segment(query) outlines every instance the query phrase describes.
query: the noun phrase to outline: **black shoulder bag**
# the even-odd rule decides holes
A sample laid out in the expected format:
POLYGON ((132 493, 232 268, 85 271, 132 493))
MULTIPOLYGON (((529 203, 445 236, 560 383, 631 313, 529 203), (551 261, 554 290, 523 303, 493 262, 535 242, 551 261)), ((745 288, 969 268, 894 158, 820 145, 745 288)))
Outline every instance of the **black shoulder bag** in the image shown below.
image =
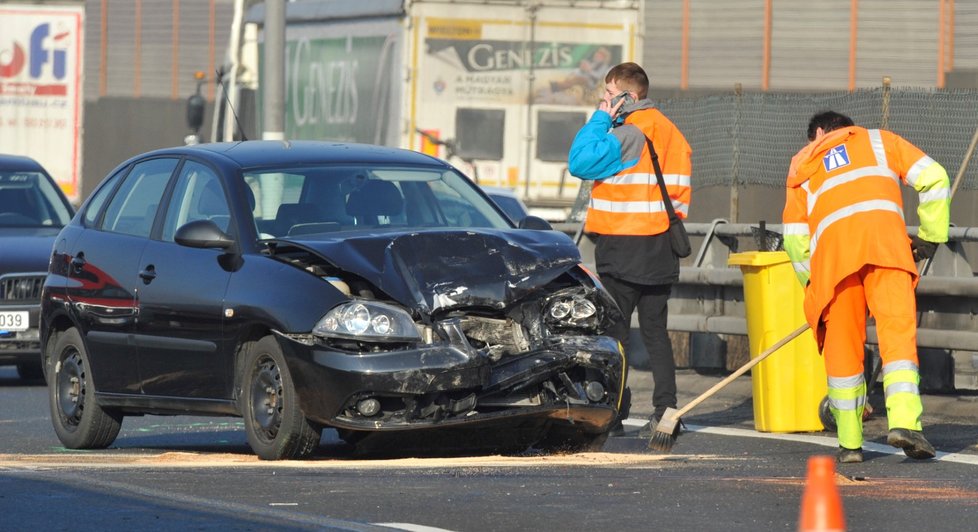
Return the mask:
POLYGON ((673 252, 677 257, 682 258, 689 256, 692 250, 688 236, 682 221, 677 215, 672 204, 672 200, 668 194, 664 181, 657 154, 650 139, 646 136, 646 140, 659 187, 668 216, 669 222, 668 234, 673 252))

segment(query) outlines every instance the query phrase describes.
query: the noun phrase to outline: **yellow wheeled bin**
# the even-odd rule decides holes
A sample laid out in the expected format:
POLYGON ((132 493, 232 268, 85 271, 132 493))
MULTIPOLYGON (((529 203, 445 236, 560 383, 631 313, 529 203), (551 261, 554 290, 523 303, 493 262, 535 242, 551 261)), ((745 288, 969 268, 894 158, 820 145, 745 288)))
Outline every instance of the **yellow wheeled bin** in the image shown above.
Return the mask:
MULTIPOLYGON (((802 432, 819 431, 824 428, 819 416, 819 405, 827 393, 827 381, 823 361, 818 351, 814 336, 810 331, 806 331, 753 368, 752 375, 754 416, 756 430, 766 432, 802 432)), ((805 323, 803 308, 804 293, 786 252, 751 251, 729 255, 728 264, 740 266, 742 271, 745 309, 751 357, 754 358, 805 323)))

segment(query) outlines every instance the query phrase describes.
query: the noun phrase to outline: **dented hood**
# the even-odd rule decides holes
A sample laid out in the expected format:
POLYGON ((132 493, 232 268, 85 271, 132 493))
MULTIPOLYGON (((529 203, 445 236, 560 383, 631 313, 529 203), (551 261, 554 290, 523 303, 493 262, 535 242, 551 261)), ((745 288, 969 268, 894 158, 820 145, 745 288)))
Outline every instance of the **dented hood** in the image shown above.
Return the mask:
POLYGON ((290 244, 298 245, 318 254, 340 269, 362 277, 402 304, 428 314, 453 308, 477 306, 501 309, 533 292, 579 264, 581 260, 577 247, 567 235, 556 231, 467 229, 402 232, 383 232, 318 235, 317 239, 287 240, 290 244))

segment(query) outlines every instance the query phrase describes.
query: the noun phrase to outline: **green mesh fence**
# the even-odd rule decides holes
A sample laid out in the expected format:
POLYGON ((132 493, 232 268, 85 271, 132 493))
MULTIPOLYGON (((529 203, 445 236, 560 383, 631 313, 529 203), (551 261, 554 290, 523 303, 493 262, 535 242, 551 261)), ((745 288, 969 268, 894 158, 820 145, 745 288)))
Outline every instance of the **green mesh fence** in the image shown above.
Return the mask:
MULTIPOLYGON (((849 115, 859 125, 871 128, 884 127, 902 136, 925 151, 944 166, 953 180, 960 167, 978 123, 978 90, 892 89, 888 91, 880 88, 855 91, 812 94, 778 93, 752 93, 666 99, 656 102, 660 109, 682 130, 693 149, 693 186, 729 185, 733 184, 783 187, 790 159, 807 141, 805 136, 808 120, 815 112, 833 110, 849 115)), ((978 189, 978 163, 972 162, 963 176, 958 188, 978 189)))

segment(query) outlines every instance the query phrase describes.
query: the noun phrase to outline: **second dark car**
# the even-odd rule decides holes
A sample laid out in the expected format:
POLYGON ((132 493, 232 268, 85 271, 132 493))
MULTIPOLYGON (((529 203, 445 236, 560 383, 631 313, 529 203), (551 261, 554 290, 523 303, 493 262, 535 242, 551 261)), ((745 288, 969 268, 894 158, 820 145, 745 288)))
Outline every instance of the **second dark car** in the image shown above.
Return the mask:
POLYGON ((48 263, 55 238, 60 230, 73 216, 74 210, 56 183, 39 162, 29 157, 13 155, 0 155, 0 365, 12 364, 16 366, 20 376, 25 379, 41 379, 42 373, 38 327, 41 290, 48 268, 48 263))
POLYGON ((131 159, 106 178, 58 238, 43 295, 41 332, 54 429, 67 448, 100 448, 114 442, 124 416, 146 414, 202 414, 243 416, 250 447, 263 459, 300 458, 316 450, 323 427, 334 427, 346 441, 359 445, 373 436, 396 434, 404 443, 426 435, 486 449, 559 448, 585 449, 600 446, 618 412, 625 366, 617 341, 601 334, 619 311, 595 277, 581 265, 579 252, 570 238, 531 216, 517 228, 464 176, 442 161, 417 153, 380 147, 324 143, 251 141, 160 150, 131 159))

